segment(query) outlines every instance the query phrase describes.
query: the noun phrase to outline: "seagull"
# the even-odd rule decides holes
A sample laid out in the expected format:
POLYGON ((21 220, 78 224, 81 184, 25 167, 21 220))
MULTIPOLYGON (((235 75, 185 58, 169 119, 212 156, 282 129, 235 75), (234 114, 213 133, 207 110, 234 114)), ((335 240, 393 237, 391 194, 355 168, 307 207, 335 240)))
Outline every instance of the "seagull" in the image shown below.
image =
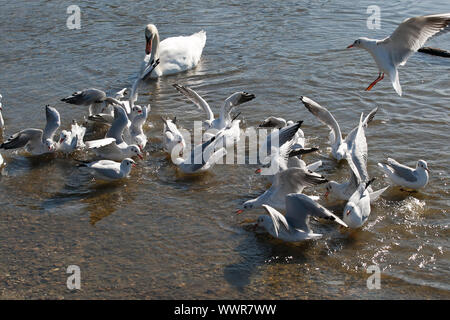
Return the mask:
POLYGON ((132 107, 131 118, 132 118, 129 130, 131 139, 130 142, 138 145, 141 150, 145 148, 148 139, 143 130, 143 126, 147 120, 148 114, 150 111, 150 105, 148 105, 143 107, 136 105, 132 107))
POLYGON ((4 128, 4 120, 2 114, 3 109, 2 102, 1 103, 2 98, 3 98, 1 94, 0 95, 0 130, 3 130, 4 128))
MULTIPOLYGON (((367 168, 368 150, 367 143, 364 130, 364 126, 367 121, 367 116, 363 121, 363 114, 361 114, 360 123, 356 130, 352 130, 348 136, 347 147, 346 159, 349 164, 351 174, 349 181, 341 183, 330 181, 326 184, 326 188, 325 199, 330 194, 338 199, 347 201, 354 193, 357 189, 360 183, 365 183, 370 180, 367 168), (352 165, 355 169, 355 173, 352 169, 352 165)), ((383 188, 374 192, 369 185, 368 190, 371 202, 375 202, 379 197, 388 187, 383 188)))
POLYGON ((90 88, 81 91, 75 92, 70 96, 61 99, 61 101, 72 104, 83 106, 89 106, 89 116, 91 116, 104 112, 105 110, 110 104, 115 105, 119 105, 125 108, 124 104, 115 98, 111 97, 107 97, 106 93, 104 91, 94 88, 90 88))
POLYGON ((120 162, 117 162, 109 160, 100 160, 88 163, 83 163, 78 166, 81 167, 85 167, 89 169, 97 179, 106 180, 110 181, 129 177, 132 168, 136 165, 135 161, 130 158, 126 158, 120 162))
POLYGON ((360 227, 367 221, 371 211, 370 202, 370 197, 369 193, 367 189, 371 183, 376 179, 374 178, 366 183, 361 183, 353 194, 349 199, 344 209, 343 218, 344 222, 351 228, 355 229, 360 227))
POLYGON ((96 140, 88 141, 85 143, 87 148, 93 149, 96 154, 101 157, 110 160, 121 161, 126 158, 130 158, 137 155, 141 160, 143 158, 141 151, 138 145, 134 144, 129 145, 124 141, 123 136, 124 129, 127 127, 129 121, 125 111, 121 106, 114 106, 114 116, 115 120, 106 134, 105 138, 96 140))
MULTIPOLYGON (((350 146, 351 142, 358 127, 355 127, 347 136, 345 140, 343 139, 341 131, 339 125, 332 114, 324 107, 323 107, 311 99, 307 97, 302 96, 300 99, 306 108, 320 121, 326 125, 330 128, 330 135, 331 153, 334 158, 338 161, 343 160, 347 151, 350 146)), ((374 108, 368 115, 364 120, 363 125, 365 128, 372 121, 375 115, 379 108, 374 108)))
POLYGON ((56 152, 56 145, 53 137, 60 124, 60 116, 58 111, 54 108, 48 105, 45 107, 46 111, 46 125, 44 130, 31 128, 28 128, 18 132, 9 137, 6 142, 5 142, 0 145, 0 149, 15 149, 25 147, 26 151, 34 155, 56 152))
MULTIPOLYGON (((270 168, 265 169, 265 171, 260 173, 274 175, 273 184, 262 194, 258 197, 254 199, 246 201, 243 205, 243 209, 250 209, 259 207, 264 204, 283 210, 285 209, 285 196, 290 193, 301 193, 305 187, 312 186, 328 182, 325 178, 319 174, 311 172, 299 167, 288 168, 288 162, 289 154, 292 150, 292 146, 295 142, 293 138, 296 132, 302 123, 298 122, 295 126, 295 130, 290 130, 290 140, 279 147, 273 146, 270 155, 270 168)), ((236 212, 238 214, 243 213, 242 208, 236 212)))
POLYGON ((216 144, 216 143, 220 138, 224 131, 220 131, 218 135, 213 137, 209 140, 205 142, 194 147, 191 152, 188 159, 182 158, 176 155, 172 159, 173 163, 184 173, 189 174, 194 174, 204 172, 212 168, 217 161, 227 154, 225 148, 219 146, 219 149, 216 144))
POLYGON ((386 163, 378 163, 378 165, 387 175, 390 180, 396 185, 403 186, 403 187, 416 190, 424 187, 428 184, 430 170, 428 168, 426 161, 422 160, 418 160, 415 169, 406 166, 399 163, 392 158, 388 158, 386 163))
POLYGON ((228 147, 239 140, 239 124, 240 120, 233 120, 231 116, 231 111, 237 106, 252 100, 255 98, 255 94, 250 94, 246 92, 235 92, 226 99, 220 111, 219 117, 215 118, 213 113, 208 103, 199 95, 195 91, 188 87, 177 84, 172 85, 182 94, 197 106, 205 111, 207 118, 203 123, 207 132, 205 132, 204 139, 208 139, 217 134, 220 130, 228 128, 231 132, 225 132, 223 136, 227 137, 225 144, 228 147))
POLYGON ((179 130, 176 124, 176 116, 173 120, 169 119, 165 119, 161 117, 164 123, 163 136, 163 145, 166 152, 172 156, 178 158, 181 154, 181 157, 186 146, 185 141, 183 136, 179 130), (175 152, 175 154, 171 153, 175 152))
POLYGON ((355 137, 355 143, 353 143, 352 148, 346 155, 347 162, 357 182, 357 188, 350 197, 344 209, 343 220, 350 228, 359 228, 366 222, 370 214, 371 209, 370 205, 371 199, 368 187, 376 179, 367 180, 368 178, 367 172, 365 167, 367 158, 363 153, 367 151, 367 146, 365 142, 365 137, 363 129, 363 114, 361 114, 360 121, 355 137), (360 171, 364 173, 364 175, 360 175, 360 171), (364 170, 360 168, 364 166, 364 170))
POLYGON ((85 146, 83 141, 86 130, 85 127, 79 125, 74 121, 71 127, 71 131, 62 130, 60 134, 60 138, 56 145, 56 150, 68 154, 72 152, 85 146))
POLYGON ((397 66, 403 66, 411 55, 423 46, 429 38, 439 34, 450 25, 450 13, 440 14, 412 17, 403 21, 390 36, 381 40, 365 38, 359 38, 346 48, 361 48, 366 50, 371 54, 377 65, 379 70, 379 74, 376 80, 371 83, 366 89, 367 92, 372 89, 375 84, 383 79, 386 72, 395 90, 400 97, 402 94, 402 89, 400 85, 397 66))
POLYGON ((311 229, 309 224, 310 216, 332 220, 345 227, 348 225, 328 210, 304 194, 298 194, 292 193, 285 196, 286 208, 286 215, 284 216, 275 209, 268 205, 262 205, 269 215, 262 215, 258 217, 257 226, 260 226, 264 228, 274 237, 285 241, 292 242, 313 239, 318 239, 322 237, 322 234, 314 233, 311 229))

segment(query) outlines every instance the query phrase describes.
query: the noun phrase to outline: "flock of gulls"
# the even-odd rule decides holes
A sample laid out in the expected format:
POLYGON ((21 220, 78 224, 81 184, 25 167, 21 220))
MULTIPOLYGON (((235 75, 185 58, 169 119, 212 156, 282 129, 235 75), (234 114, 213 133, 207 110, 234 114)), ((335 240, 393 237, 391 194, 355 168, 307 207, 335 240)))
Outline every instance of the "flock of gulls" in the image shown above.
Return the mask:
MULTIPOLYGON (((304 154, 315 152, 319 148, 306 148, 304 132, 300 129, 302 121, 295 122, 272 116, 262 121, 259 128, 271 128, 271 133, 260 147, 266 150, 267 157, 257 159, 261 167, 256 171, 272 185, 257 198, 244 202, 238 214, 250 209, 262 207, 269 213, 259 217, 255 226, 263 227, 274 237, 287 241, 296 241, 319 238, 323 235, 312 232, 309 222, 310 216, 331 220, 346 228, 360 228, 369 218, 372 205, 388 187, 374 191, 371 185, 374 179, 369 176, 367 168, 368 150, 365 131, 377 113, 377 107, 365 116, 361 114, 359 122, 344 138, 338 123, 330 111, 308 97, 302 96, 299 100, 309 112, 330 129, 330 157, 348 163, 349 181, 329 181, 316 171, 322 164, 321 160, 307 165, 302 158, 304 154), (346 203, 341 219, 316 201, 320 197, 304 195, 303 189, 324 184, 326 189, 325 197, 331 196, 346 203)), ((76 160, 81 170, 89 170, 96 180, 114 180, 127 178, 139 159, 143 159, 147 141, 143 127, 151 110, 150 105, 145 106, 137 105, 139 84, 150 78, 156 78, 194 68, 199 63, 206 40, 206 33, 201 31, 190 36, 171 37, 160 41, 158 29, 150 23, 145 29, 145 57, 137 77, 131 88, 125 88, 108 97, 104 91, 92 88, 76 92, 60 100, 70 104, 87 107, 88 116, 84 118, 94 126, 107 127, 106 134, 100 139, 85 141, 86 128, 73 121, 70 130, 62 130, 56 140, 55 135, 61 124, 59 111, 49 105, 45 106, 46 123, 44 129, 26 128, 12 135, 0 145, 0 149, 9 150, 24 148, 28 154, 37 155, 52 153, 67 155, 82 149, 97 159, 91 162, 76 160)), ((227 149, 234 147, 240 136, 240 120, 231 113, 240 105, 253 100, 255 96, 246 92, 236 92, 226 98, 217 117, 208 104, 197 92, 186 86, 174 84, 175 89, 205 113, 203 142, 189 149, 175 119, 164 118, 163 141, 164 148, 174 165, 185 174, 196 174, 209 170, 227 154, 227 149)), ((371 54, 379 69, 378 78, 365 89, 370 90, 387 75, 398 95, 402 94, 397 67, 405 64, 409 56, 423 46, 427 39, 448 30, 450 23, 450 13, 408 18, 402 22, 390 36, 382 40, 359 38, 347 48, 363 48, 371 54)), ((428 184, 429 170, 425 160, 417 160, 415 169, 399 163, 388 157, 385 162, 377 164, 393 185, 401 186, 411 192, 428 184)), ((2 107, 0 94, 0 126, 4 130, 4 121, 1 113, 2 107)), ((5 165, 3 158, 0 153, 0 165, 5 165)))

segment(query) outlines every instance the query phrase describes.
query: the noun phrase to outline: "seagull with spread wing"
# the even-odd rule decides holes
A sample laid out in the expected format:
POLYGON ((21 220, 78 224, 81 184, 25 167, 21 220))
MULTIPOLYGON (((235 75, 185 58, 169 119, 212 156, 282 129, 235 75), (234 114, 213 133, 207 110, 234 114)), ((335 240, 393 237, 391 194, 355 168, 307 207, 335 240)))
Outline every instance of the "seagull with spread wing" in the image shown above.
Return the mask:
POLYGON ((60 114, 56 109, 48 105, 45 107, 46 113, 46 125, 44 130, 31 128, 24 129, 14 134, 7 139, 8 140, 0 145, 0 149, 15 149, 25 147, 26 151, 34 155, 56 152, 56 144, 53 138, 56 131, 60 126, 60 114))
MULTIPOLYGON (((244 209, 250 209, 259 207, 264 204, 283 210, 285 209, 285 196, 290 193, 301 193, 305 187, 314 186, 328 181, 319 174, 311 172, 306 169, 298 167, 288 167, 289 154, 292 150, 292 146, 295 142, 294 136, 301 124, 299 121, 290 131, 290 139, 286 138, 287 142, 282 144, 278 147, 272 146, 270 157, 269 168, 265 168, 261 173, 274 175, 272 185, 262 194, 258 197, 254 199, 246 201, 243 205, 244 209)), ((236 214, 243 213, 242 208, 236 214)))
POLYGON ((409 57, 415 52, 422 47, 429 38, 442 33, 441 31, 448 31, 450 23, 450 13, 412 17, 404 20, 390 36, 381 40, 365 38, 365 37, 356 40, 346 48, 361 48, 366 50, 371 54, 377 65, 379 70, 379 74, 376 80, 371 83, 366 89, 368 91, 372 89, 375 84, 383 79, 385 74, 387 74, 396 92, 401 96, 402 94, 402 89, 399 82, 398 67, 405 65, 409 57))
POLYGON ((229 147, 239 140, 240 132, 239 128, 240 120, 234 119, 232 118, 231 113, 234 108, 255 98, 255 94, 250 94, 246 92, 236 92, 227 98, 221 108, 218 119, 215 117, 208 103, 196 92, 191 88, 177 84, 172 85, 182 94, 197 106, 205 111, 207 118, 203 123, 207 131, 204 135, 205 140, 209 139, 217 134, 219 130, 226 129, 223 133, 224 140, 224 146, 229 147))
MULTIPOLYGON (((345 139, 343 139, 340 127, 338 123, 334 117, 328 109, 320 105, 308 97, 303 96, 299 98, 304 105, 306 109, 310 112, 321 122, 329 127, 330 131, 330 135, 331 153, 334 158, 338 161, 343 160, 346 156, 347 151, 351 148, 351 144, 354 139, 355 134, 358 127, 357 126, 349 133, 345 139)), ((366 117, 363 122, 363 127, 367 127, 368 125, 373 119, 379 108, 374 108, 366 117)))
POLYGON ((290 242, 321 238, 324 235, 313 232, 310 227, 309 222, 311 216, 334 221, 347 228, 347 224, 331 212, 304 194, 300 194, 292 193, 285 196, 286 208, 286 214, 283 215, 275 209, 268 205, 262 205, 269 215, 260 215, 257 221, 257 225, 266 229, 273 237, 290 242))

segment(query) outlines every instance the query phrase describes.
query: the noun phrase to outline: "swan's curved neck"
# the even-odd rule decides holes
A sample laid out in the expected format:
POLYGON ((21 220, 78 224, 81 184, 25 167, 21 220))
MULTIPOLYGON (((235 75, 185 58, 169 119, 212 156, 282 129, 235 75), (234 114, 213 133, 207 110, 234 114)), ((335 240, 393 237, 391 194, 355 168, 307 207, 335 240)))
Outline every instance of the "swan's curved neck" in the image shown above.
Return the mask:
POLYGON ((159 37, 159 33, 155 33, 152 42, 152 47, 150 59, 149 61, 151 62, 152 60, 156 61, 159 57, 159 44, 160 40, 159 37))

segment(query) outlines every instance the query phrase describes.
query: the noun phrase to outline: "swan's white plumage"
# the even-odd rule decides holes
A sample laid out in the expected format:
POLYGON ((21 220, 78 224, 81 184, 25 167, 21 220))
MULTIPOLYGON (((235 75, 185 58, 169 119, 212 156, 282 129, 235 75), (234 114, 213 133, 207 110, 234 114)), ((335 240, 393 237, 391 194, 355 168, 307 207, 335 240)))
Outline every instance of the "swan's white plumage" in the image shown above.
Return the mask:
POLYGON ((155 69, 150 76, 152 78, 156 78, 165 75, 173 74, 191 69, 199 63, 206 40, 206 32, 202 30, 189 36, 180 36, 167 38, 159 42, 159 36, 158 31, 154 25, 148 25, 146 29, 146 36, 150 29, 152 33, 156 35, 152 37, 155 43, 151 44, 154 48, 150 54, 146 56, 146 61, 150 61, 159 59, 160 63, 155 69))

